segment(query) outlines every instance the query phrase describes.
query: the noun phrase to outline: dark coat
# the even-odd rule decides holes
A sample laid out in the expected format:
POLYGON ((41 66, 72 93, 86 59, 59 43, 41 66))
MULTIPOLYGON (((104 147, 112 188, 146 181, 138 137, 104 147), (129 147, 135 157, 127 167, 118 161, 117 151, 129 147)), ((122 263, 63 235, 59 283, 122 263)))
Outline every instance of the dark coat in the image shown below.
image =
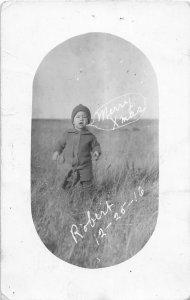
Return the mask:
POLYGON ((66 176, 70 170, 79 170, 80 176, 80 180, 83 181, 92 180, 92 162, 91 155, 96 151, 101 154, 100 146, 95 136, 86 128, 80 131, 73 128, 65 131, 61 140, 57 144, 54 151, 58 151, 60 155, 63 151, 63 158, 65 173, 66 176))

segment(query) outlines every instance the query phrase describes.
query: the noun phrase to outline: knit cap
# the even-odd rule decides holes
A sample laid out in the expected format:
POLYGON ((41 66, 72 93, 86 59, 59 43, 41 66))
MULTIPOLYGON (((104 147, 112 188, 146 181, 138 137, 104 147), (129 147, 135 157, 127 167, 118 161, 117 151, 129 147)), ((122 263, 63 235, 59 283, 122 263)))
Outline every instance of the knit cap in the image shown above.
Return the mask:
POLYGON ((88 120, 88 124, 90 123, 91 119, 91 114, 89 109, 85 106, 81 104, 80 104, 74 108, 72 112, 71 118, 72 122, 73 123, 75 115, 79 112, 81 111, 86 113, 88 120))

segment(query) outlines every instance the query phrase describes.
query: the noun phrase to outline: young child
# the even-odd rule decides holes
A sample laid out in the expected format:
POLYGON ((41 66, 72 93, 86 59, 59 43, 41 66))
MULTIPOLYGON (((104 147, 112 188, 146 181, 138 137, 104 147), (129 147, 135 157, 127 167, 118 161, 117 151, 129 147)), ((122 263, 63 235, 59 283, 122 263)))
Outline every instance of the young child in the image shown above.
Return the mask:
POLYGON ((65 174, 63 181, 62 187, 67 190, 76 185, 79 181, 84 191, 85 190, 88 190, 88 194, 92 186, 92 180, 93 176, 92 169, 92 160, 98 160, 101 153, 100 146, 95 136, 87 129, 86 125, 90 123, 91 119, 91 114, 89 109, 81 104, 80 104, 74 108, 72 112, 71 119, 74 128, 69 129, 63 133, 62 139, 57 143, 53 156, 53 160, 57 160, 60 154, 63 152, 63 158, 65 174))

